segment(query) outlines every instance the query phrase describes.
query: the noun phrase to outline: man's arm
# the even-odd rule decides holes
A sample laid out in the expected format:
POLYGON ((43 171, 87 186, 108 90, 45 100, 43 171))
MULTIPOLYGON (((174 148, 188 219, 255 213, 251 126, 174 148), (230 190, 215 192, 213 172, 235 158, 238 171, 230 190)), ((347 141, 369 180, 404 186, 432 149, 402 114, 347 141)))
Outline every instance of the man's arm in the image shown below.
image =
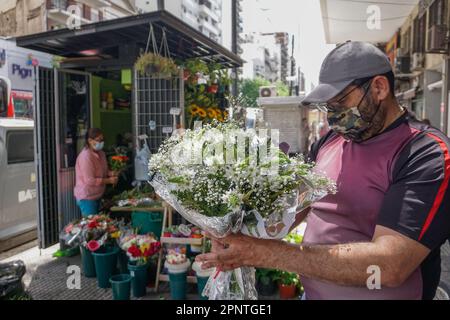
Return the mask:
POLYGON ((247 266, 277 269, 297 273, 309 278, 346 286, 366 286, 368 276, 368 266, 378 266, 381 271, 381 286, 394 287, 400 286, 415 271, 430 252, 425 246, 398 233, 383 227, 377 227, 373 241, 369 243, 357 243, 341 245, 305 246, 292 245, 281 241, 256 239, 239 235, 220 240, 214 240, 215 250, 211 253, 197 257, 199 262, 204 262, 203 268, 218 267, 222 270, 232 270, 238 267, 247 266), (227 249, 223 248, 226 243, 227 249))

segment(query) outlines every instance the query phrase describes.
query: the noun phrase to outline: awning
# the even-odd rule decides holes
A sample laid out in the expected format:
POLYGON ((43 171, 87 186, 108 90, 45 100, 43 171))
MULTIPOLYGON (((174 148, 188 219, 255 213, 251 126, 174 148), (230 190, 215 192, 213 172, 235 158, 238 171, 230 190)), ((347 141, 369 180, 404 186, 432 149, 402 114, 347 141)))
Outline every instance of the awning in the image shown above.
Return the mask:
POLYGON ((122 46, 134 42, 145 48, 150 30, 150 23, 153 25, 157 42, 161 43, 163 30, 166 31, 170 52, 174 59, 200 58, 207 60, 215 61, 228 68, 242 66, 244 61, 238 56, 193 28, 167 11, 158 11, 148 13, 83 25, 78 29, 61 29, 19 37, 16 40, 18 46, 69 58, 81 58, 86 57, 86 52, 122 46))
POLYGON ((363 41, 375 43, 383 43, 388 41, 403 24, 415 7, 419 2, 419 0, 406 0, 384 1, 362 0, 320 0, 325 35, 327 43, 332 44, 342 43, 348 40, 359 41, 363 41))

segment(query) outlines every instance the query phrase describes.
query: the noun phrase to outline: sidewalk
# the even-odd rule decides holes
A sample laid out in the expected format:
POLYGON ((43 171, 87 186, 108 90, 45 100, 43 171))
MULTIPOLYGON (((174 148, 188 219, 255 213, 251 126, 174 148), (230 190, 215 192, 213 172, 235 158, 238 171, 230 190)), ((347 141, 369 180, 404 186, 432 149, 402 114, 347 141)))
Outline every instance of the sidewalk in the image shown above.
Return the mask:
MULTIPOLYGON (((59 244, 44 250, 39 250, 36 246, 18 254, 4 258, 5 254, 0 254, 0 262, 6 262, 20 260, 24 261, 27 271, 23 279, 26 290, 32 296, 33 300, 112 300, 112 293, 111 289, 101 289, 97 287, 97 283, 95 278, 89 278, 81 277, 81 290, 67 288, 67 281, 69 274, 67 274, 67 267, 71 265, 81 265, 81 259, 79 255, 71 258, 53 258, 52 254, 58 250, 59 244)), ((168 283, 160 283, 160 294, 151 293, 152 288, 147 290, 148 295, 138 300, 154 300, 169 299, 169 290, 168 283)), ((194 291, 192 294, 188 294, 188 299, 197 299, 197 295, 194 291)))
MULTIPOLYGON (((29 292, 34 300, 112 300, 112 294, 111 289, 101 289, 97 287, 96 279, 81 277, 81 290, 75 289, 71 290, 67 288, 67 281, 69 274, 66 273, 68 265, 81 265, 80 256, 68 258, 53 258, 52 254, 58 250, 59 244, 44 250, 39 250, 36 246, 29 248, 30 244, 21 247, 27 249, 25 251, 15 254, 21 248, 0 254, 0 262, 7 262, 17 260, 23 260, 26 266, 27 272, 23 279, 26 290, 29 292)), ((436 296, 435 300, 449 300, 450 286, 450 247, 448 242, 443 246, 441 255, 442 259, 442 269, 440 289, 436 296)), ((160 283, 160 293, 153 293, 151 288, 147 290, 147 296, 138 300, 163 300, 170 299, 169 284, 168 283, 160 283)), ((197 300, 198 296, 196 292, 196 286, 190 285, 187 300, 197 300)), ((275 297, 261 297, 261 300, 273 298, 278 300, 278 295, 275 297)))

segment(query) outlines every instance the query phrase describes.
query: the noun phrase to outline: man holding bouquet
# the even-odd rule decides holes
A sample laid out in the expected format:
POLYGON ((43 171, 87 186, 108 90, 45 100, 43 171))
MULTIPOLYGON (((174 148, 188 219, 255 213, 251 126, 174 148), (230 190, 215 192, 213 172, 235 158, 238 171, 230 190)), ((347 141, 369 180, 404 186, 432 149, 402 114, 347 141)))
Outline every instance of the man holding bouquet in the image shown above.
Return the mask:
POLYGON ((331 131, 312 147, 310 157, 317 169, 336 181, 337 193, 325 197, 297 216, 298 226, 307 215, 307 226, 303 245, 295 246, 281 241, 257 239, 241 235, 234 235, 221 239, 213 239, 213 252, 196 257, 205 269, 215 267, 225 271, 244 266, 279 269, 300 274, 307 299, 433 299, 440 279, 440 247, 450 236, 450 192, 448 187, 450 178, 450 142, 443 133, 427 125, 414 121, 398 102, 394 94, 395 80, 389 60, 384 53, 371 44, 359 42, 348 42, 339 46, 329 54, 323 64, 320 76, 320 85, 305 99, 304 104, 313 104, 326 111, 331 131))

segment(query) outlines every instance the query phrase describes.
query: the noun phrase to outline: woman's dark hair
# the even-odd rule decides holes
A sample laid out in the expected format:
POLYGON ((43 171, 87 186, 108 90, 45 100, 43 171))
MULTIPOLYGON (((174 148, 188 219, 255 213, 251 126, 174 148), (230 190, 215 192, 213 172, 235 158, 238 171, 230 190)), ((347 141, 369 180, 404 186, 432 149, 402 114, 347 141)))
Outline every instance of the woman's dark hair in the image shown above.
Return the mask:
POLYGON ((85 139, 85 147, 88 148, 89 148, 89 139, 95 139, 99 137, 99 136, 103 134, 104 133, 100 130, 102 129, 95 128, 91 128, 86 132, 85 139))

